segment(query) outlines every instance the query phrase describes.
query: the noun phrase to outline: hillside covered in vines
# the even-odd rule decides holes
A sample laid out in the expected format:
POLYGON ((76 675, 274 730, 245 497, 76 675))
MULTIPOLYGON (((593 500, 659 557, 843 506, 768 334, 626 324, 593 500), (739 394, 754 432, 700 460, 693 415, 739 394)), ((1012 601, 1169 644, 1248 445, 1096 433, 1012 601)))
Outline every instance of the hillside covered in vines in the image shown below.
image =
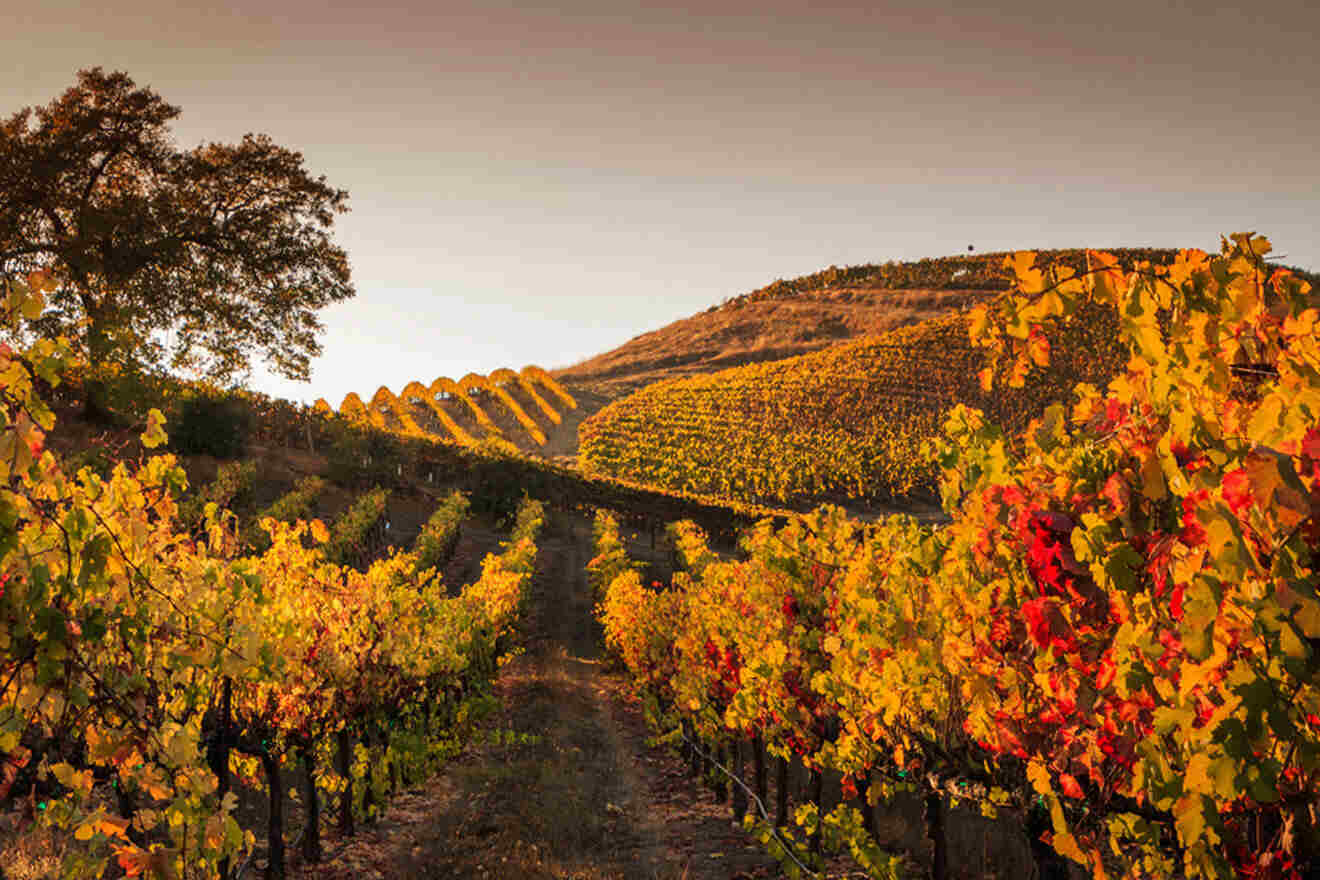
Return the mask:
POLYGON ((1080 381, 1102 384, 1122 366, 1124 354, 1115 344, 1114 323, 1097 312, 1092 321, 1078 322, 1057 345, 1049 369, 1031 378, 1024 388, 986 392, 977 376, 985 357, 969 343, 969 318, 960 312, 799 357, 658 383, 608 406, 580 427, 580 463, 583 470, 676 489, 736 497, 798 501, 806 498, 879 499, 935 489, 935 468, 922 457, 921 445, 936 435, 948 408, 959 402, 985 409, 1000 423, 1021 426, 1080 381))

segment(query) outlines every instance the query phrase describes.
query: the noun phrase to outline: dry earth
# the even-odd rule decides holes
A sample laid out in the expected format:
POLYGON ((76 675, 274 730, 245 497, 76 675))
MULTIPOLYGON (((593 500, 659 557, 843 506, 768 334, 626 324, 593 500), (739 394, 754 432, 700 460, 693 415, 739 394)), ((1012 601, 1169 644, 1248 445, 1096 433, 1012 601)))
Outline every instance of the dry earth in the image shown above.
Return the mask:
POLYGON ((570 367, 552 371, 556 378, 577 387, 586 387, 612 400, 659 380, 800 355, 867 334, 876 334, 970 306, 989 295, 980 290, 868 289, 819 290, 754 302, 737 301, 714 307, 636 337, 618 347, 570 367))
MULTIPOLYGON (((758 844, 732 823, 729 810, 685 774, 681 760, 666 747, 647 745, 647 727, 620 676, 603 668, 584 570, 591 529, 586 519, 552 512, 541 540, 521 654, 505 666, 496 685, 501 708, 486 721, 483 739, 421 788, 397 796, 381 820, 346 841, 328 841, 329 861, 301 868, 298 877, 343 880, 362 878, 531 878, 705 880, 777 876, 777 869, 758 844)), ((467 529, 450 570, 460 579, 498 539, 497 533, 467 529)))

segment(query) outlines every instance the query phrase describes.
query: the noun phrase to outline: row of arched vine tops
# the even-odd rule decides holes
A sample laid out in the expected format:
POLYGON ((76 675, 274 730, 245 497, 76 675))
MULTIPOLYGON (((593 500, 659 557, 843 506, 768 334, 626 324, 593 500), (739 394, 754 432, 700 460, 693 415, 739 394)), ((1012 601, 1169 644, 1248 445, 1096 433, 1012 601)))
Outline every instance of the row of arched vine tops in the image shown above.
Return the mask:
MULTIPOLYGON (((489 437, 508 439, 487 410, 491 399, 510 413, 532 441, 541 447, 547 439, 543 429, 510 392, 515 388, 552 424, 561 424, 561 408, 575 409, 578 405, 571 394, 541 367, 529 365, 517 371, 503 367, 486 375, 469 373, 457 381, 442 376, 427 385, 419 381, 410 382, 396 395, 383 384, 366 403, 355 391, 347 394, 337 410, 341 416, 382 429, 413 436, 436 438, 465 445, 475 445, 482 440, 463 427, 456 415, 463 412, 489 437), (424 414, 429 414, 441 430, 436 430, 424 414)), ((327 413, 336 412, 325 399, 318 399, 313 407, 327 413)))

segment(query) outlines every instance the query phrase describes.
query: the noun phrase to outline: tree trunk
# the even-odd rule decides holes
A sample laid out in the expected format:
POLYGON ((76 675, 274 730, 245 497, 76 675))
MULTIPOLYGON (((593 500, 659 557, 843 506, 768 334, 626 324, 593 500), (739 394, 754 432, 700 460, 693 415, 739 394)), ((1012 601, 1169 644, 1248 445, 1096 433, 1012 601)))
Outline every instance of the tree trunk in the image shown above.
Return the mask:
MULTIPOLYGON (((229 761, 232 746, 231 739, 231 713, 232 681, 227 676, 223 683, 217 731, 207 750, 208 765, 218 779, 217 796, 222 803, 231 786, 231 777, 229 761)), ((227 857, 220 861, 218 868, 220 880, 229 880, 231 864, 227 857)))
POLYGON ((284 803, 284 791, 277 758, 270 751, 263 751, 260 758, 267 777, 269 792, 268 855, 267 867, 264 875, 267 880, 282 880, 286 876, 283 809, 284 803))
POLYGON ((1028 811, 1025 825, 1033 858, 1037 869, 1038 880, 1069 880, 1069 862, 1041 839, 1042 834, 1052 829, 1052 823, 1043 807, 1035 806, 1028 811))
POLYGON ((84 421, 97 426, 111 426, 114 422, 114 416, 109 404, 109 388, 106 382, 100 378, 89 376, 84 382, 85 397, 81 416, 84 421))
POLYGON ((928 838, 931 845, 932 871, 932 880, 945 880, 948 876, 944 805, 942 796, 935 791, 926 795, 924 802, 924 809, 928 838))
POLYGON ((109 385, 102 377, 112 349, 111 343, 105 332, 103 319, 96 317, 96 309, 88 308, 89 298, 83 297, 84 308, 89 322, 86 333, 86 342, 89 372, 84 384, 84 397, 83 419, 93 424, 102 425, 114 424, 114 416, 109 405, 109 385))
POLYGON ((878 835, 875 820, 875 810, 869 802, 869 792, 871 781, 870 771, 869 770, 857 777, 856 782, 857 797, 859 809, 862 815, 864 829, 872 840, 876 842, 878 835))
POLYGON ((304 772, 304 796, 307 812, 307 827, 303 837, 302 850, 303 857, 308 863, 317 864, 322 860, 322 853, 319 824, 320 820, 320 808, 319 797, 314 774, 314 759, 312 749, 310 745, 303 748, 301 752, 301 760, 304 772))
POLYGON ((368 750, 366 773, 364 777, 364 787, 363 810, 364 819, 370 824, 377 819, 380 811, 374 785, 374 776, 373 767, 375 763, 371 750, 371 738, 364 736, 364 744, 368 750))
POLYGON ((711 785, 716 803, 725 803, 728 797, 728 782, 724 773, 715 766, 716 763, 725 764, 725 748, 723 743, 718 742, 715 746, 715 758, 707 764, 714 775, 711 785))
MULTIPOLYGON (((121 816, 132 819, 136 812, 136 805, 133 797, 119 781, 115 779, 114 788, 118 810, 121 816)), ((136 845, 145 846, 146 842, 141 831, 130 825, 128 829, 129 840, 136 845)))
POLYGON ((1303 880, 1320 880, 1320 848, 1315 820, 1316 804, 1313 799, 1310 803, 1299 801, 1291 806, 1292 830, 1294 843, 1292 856, 1295 864, 1305 866, 1302 870, 1303 880))

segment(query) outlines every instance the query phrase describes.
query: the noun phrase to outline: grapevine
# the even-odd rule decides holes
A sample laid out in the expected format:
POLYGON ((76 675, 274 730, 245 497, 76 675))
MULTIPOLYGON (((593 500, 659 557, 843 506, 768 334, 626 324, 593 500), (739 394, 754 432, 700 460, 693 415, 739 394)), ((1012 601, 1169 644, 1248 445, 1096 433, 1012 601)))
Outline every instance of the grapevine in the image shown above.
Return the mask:
MULTIPOLYGON (((452 598, 431 569, 419 571, 412 553, 396 553, 359 571, 327 563, 320 547, 330 536, 320 521, 287 523, 266 517, 270 546, 258 555, 242 555, 234 514, 209 504, 196 535, 180 531, 179 504, 187 480, 171 455, 156 456, 132 469, 121 463, 104 479, 88 467, 71 476, 43 443, 54 417, 34 387, 34 376, 57 385, 68 347, 43 339, 21 354, 4 347, 0 387, 0 514, 0 802, 41 803, 35 820, 70 835, 73 845, 61 871, 68 876, 99 876, 113 860, 127 876, 217 875, 256 843, 253 830, 239 827, 231 779, 263 767, 272 802, 267 854, 275 877, 283 870, 278 788, 281 767, 295 760, 305 769, 313 803, 320 789, 341 794, 341 816, 376 808, 383 793, 406 769, 425 770, 424 743, 452 722, 452 701, 485 685, 531 572, 539 510, 526 504, 508 550, 487 560, 481 578, 452 598), (323 770, 333 755, 336 771, 323 770)), ((36 275, 4 282, 4 317, 13 326, 40 313, 45 279, 36 275)), ((142 440, 148 448, 164 443, 163 417, 152 411, 142 440)))
MULTIPOLYGON (((1316 298, 1307 281, 1265 262, 1269 241, 1242 233, 1225 241, 1218 256, 1188 249, 1164 265, 1121 266, 1112 254, 1090 253, 1084 268, 1040 265, 1030 252, 1005 259, 1016 287, 967 319, 969 337, 992 353, 983 383, 1025 386, 1062 351, 1068 323, 1107 307, 1129 359, 1105 389, 1081 383, 1070 405, 1054 404, 1022 430, 1005 432, 977 409, 955 405, 930 449, 951 524, 937 528, 898 516, 865 527, 828 507, 777 528, 767 521, 744 537, 742 560, 711 560, 690 528, 682 534, 687 557, 703 561, 662 590, 648 589, 622 564, 599 606, 608 646, 622 658, 658 724, 692 730, 709 744, 748 735, 764 739, 771 751, 843 776, 845 789, 873 803, 900 787, 922 786, 932 816, 955 798, 1018 817, 1058 854, 1084 865, 1094 876, 1295 878, 1320 860, 1315 814, 1320 780, 1320 695, 1315 674, 1320 633, 1316 564, 1320 541, 1320 366, 1316 298)), ((809 803, 795 816, 808 834, 823 834, 861 854, 878 877, 888 870, 856 809, 845 803, 827 817, 809 803)))

